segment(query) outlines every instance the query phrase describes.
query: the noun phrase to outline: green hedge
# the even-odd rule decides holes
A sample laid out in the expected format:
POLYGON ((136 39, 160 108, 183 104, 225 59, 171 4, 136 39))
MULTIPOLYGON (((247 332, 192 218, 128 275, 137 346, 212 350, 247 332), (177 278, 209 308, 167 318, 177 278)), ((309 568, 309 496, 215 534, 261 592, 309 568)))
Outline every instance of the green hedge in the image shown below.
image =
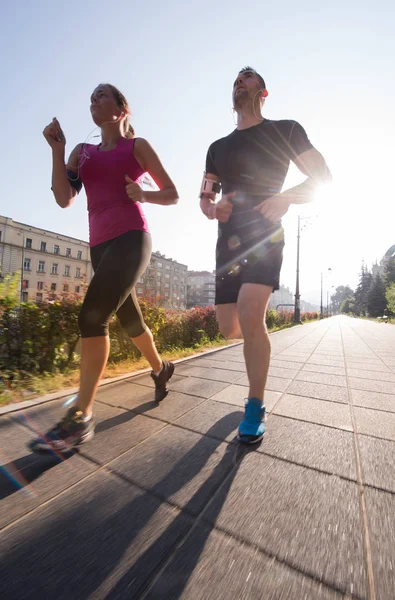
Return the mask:
MULTIPOLYGON (((29 303, 17 303, 15 299, 7 298, 0 299, 0 373, 8 379, 23 378, 25 374, 34 375, 64 371, 78 364, 76 350, 79 337, 78 318, 81 302, 67 299, 39 304, 29 303)), ((153 333, 159 351, 196 347, 220 337, 214 307, 197 308, 183 311, 171 311, 156 305, 148 298, 139 302, 146 323, 153 333)), ((110 324, 111 351, 109 361, 114 362, 139 356, 139 352, 121 328, 117 319, 113 318, 110 324)), ((267 324, 270 330, 292 322, 292 312, 269 310, 267 316, 267 324)), ((301 318, 308 319, 318 318, 318 313, 305 313, 301 318)))

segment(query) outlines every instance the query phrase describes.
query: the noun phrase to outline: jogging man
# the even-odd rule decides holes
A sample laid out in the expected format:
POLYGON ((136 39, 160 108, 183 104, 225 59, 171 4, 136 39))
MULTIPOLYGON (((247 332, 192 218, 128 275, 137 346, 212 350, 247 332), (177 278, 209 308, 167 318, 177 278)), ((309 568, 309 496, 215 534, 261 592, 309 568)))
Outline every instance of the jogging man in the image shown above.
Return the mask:
POLYGON ((206 168, 201 190, 200 205, 202 212, 210 219, 217 219, 219 224, 216 254, 216 309, 221 333, 228 338, 244 337, 244 354, 249 382, 249 393, 245 408, 245 416, 239 427, 239 441, 246 443, 255 443, 261 440, 265 431, 264 392, 270 360, 270 342, 265 322, 266 312, 271 293, 278 289, 284 242, 281 220, 292 204, 302 204, 310 201, 317 184, 330 180, 330 173, 323 157, 312 145, 301 125, 292 119, 275 121, 262 117, 262 109, 268 94, 264 80, 252 67, 245 67, 239 73, 233 86, 233 106, 237 116, 237 128, 227 136, 211 144, 207 153, 206 168), (291 159, 307 178, 303 183, 285 192, 281 192, 291 159), (222 198, 216 203, 216 197, 222 188, 222 198))

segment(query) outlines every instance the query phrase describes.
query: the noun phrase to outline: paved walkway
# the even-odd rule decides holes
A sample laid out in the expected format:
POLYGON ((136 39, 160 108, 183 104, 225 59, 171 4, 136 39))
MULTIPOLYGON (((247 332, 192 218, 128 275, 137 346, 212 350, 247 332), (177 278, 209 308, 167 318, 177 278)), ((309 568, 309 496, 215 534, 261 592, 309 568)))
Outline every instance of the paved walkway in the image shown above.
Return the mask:
POLYGON ((3 465, 0 482, 0 597, 4 600, 156 599, 221 600, 282 600, 359 598, 394 600, 395 594, 395 326, 338 317, 288 330, 272 335, 273 357, 267 388, 268 430, 261 445, 250 451, 234 441, 247 384, 241 345, 189 361, 178 366, 168 398, 158 408, 152 402, 152 382, 147 374, 102 388, 97 396, 97 437, 68 460, 30 455, 25 445, 32 435, 29 428, 43 430, 63 413, 59 400, 0 418, 0 447, 3 465), (29 484, 18 490, 13 479, 29 484))

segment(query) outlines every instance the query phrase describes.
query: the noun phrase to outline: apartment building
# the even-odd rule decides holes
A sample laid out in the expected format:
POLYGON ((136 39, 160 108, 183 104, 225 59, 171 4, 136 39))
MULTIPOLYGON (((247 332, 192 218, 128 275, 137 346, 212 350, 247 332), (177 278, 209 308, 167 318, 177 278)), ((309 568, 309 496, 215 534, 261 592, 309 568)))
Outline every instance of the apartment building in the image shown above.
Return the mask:
POLYGON ((188 271, 187 286, 187 307, 190 308, 196 306, 209 306, 215 304, 215 273, 206 271, 188 271))
POLYGON ((141 298, 145 296, 153 298, 158 303, 166 307, 176 309, 185 309, 187 296, 187 265, 182 264, 171 258, 168 258, 159 252, 152 252, 151 259, 148 268, 136 285, 137 296, 141 298))
POLYGON ((40 302, 45 299, 52 299, 63 294, 71 294, 83 297, 87 285, 91 280, 93 273, 90 260, 89 244, 85 241, 17 222, 10 218, 0 215, 0 272, 3 276, 9 273, 21 272, 21 300, 40 302))

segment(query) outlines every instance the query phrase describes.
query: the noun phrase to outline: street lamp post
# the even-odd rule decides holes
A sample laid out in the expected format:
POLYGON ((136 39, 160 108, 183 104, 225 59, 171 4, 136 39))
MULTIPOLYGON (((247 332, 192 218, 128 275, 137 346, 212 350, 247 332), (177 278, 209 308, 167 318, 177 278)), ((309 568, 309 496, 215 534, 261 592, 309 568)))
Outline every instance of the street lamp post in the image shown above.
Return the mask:
POLYGON ((323 316, 323 274, 321 271, 321 294, 320 311, 320 317, 322 320, 323 316))
MULTIPOLYGON (((323 272, 321 272, 321 294, 320 313, 320 318, 322 319, 324 315, 323 296, 323 272)), ((329 276, 332 272, 332 268, 328 268, 328 274, 329 276)), ((327 308, 328 306, 328 291, 327 293, 327 308)))
POLYGON ((297 257, 296 278, 295 299, 294 312, 294 316, 293 320, 296 324, 301 322, 300 315, 300 301, 299 278, 299 262, 300 240, 300 216, 298 216, 298 223, 297 246, 297 257))

